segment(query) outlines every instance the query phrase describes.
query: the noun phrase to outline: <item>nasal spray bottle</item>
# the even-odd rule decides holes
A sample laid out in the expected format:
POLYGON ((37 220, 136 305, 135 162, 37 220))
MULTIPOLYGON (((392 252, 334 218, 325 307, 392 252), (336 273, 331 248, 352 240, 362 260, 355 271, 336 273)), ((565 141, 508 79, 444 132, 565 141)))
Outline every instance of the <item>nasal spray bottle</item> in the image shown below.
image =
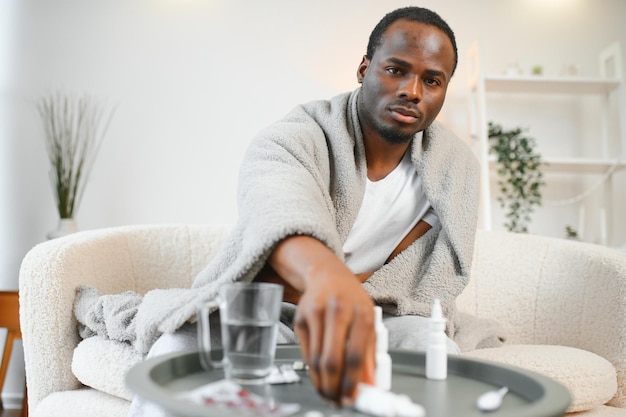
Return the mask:
POLYGON ((391 358, 388 352, 388 330, 383 323, 382 318, 382 310, 379 306, 375 306, 375 321, 376 347, 374 381, 375 386, 364 383, 358 384, 358 394, 354 406, 359 412, 376 417, 425 417, 425 410, 421 405, 413 403, 411 399, 405 394, 396 394, 390 391, 392 370, 391 363, 391 358))
POLYGON ((447 347, 445 329, 446 320, 443 316, 440 300, 435 298, 432 309, 429 326, 428 345, 426 353, 426 378, 434 380, 445 380, 447 377, 447 347))
POLYGON ((382 309, 380 306, 375 306, 375 324, 376 342, 375 365, 375 384, 378 388, 386 390, 391 390, 391 385, 392 367, 391 358, 388 352, 388 338, 389 340, 388 330, 384 324, 382 318, 383 318, 382 309))

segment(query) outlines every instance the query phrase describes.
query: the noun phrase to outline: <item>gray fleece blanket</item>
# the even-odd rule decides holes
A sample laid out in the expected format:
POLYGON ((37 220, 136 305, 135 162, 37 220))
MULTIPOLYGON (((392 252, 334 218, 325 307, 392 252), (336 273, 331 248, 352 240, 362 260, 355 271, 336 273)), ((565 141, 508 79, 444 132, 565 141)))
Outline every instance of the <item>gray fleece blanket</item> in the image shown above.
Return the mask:
MULTIPOLYGON (((82 287, 78 290, 75 311, 83 338, 95 334, 131 343, 141 352, 147 352, 161 332, 172 332, 194 317, 197 303, 214 298, 221 284, 237 281, 251 281, 262 268, 276 244, 285 237, 296 234, 311 235, 324 243, 343 259, 342 247, 355 220, 363 197, 367 171, 363 142, 356 109, 358 89, 326 101, 317 101, 297 107, 282 120, 261 131, 249 147, 241 166, 238 195, 239 221, 219 253, 196 278, 191 289, 152 290, 143 296, 132 293, 101 295, 94 288, 82 287)), ((390 314, 429 316, 433 299, 440 298, 445 316, 454 317, 455 300, 469 280, 478 208, 479 171, 477 162, 467 145, 435 121, 424 133, 421 146, 411 146, 411 160, 422 178, 425 191, 441 223, 381 268, 363 285, 372 298, 390 314)), ((454 337, 456 320, 448 320, 448 334, 454 337)), ((472 346, 460 346, 465 351, 472 346)))

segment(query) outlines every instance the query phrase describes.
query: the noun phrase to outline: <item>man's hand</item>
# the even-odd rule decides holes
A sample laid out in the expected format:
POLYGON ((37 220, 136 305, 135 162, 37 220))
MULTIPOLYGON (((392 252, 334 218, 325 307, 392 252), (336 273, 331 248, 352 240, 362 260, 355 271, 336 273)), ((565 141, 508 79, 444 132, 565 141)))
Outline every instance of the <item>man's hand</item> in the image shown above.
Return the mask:
POLYGON ((320 395, 337 404, 346 405, 351 404, 354 400, 356 386, 366 378, 371 379, 370 372, 364 373, 364 369, 374 369, 375 340, 373 302, 363 288, 359 279, 329 249, 316 239, 306 236, 294 236, 286 239, 277 246, 269 262, 277 274, 290 284, 295 290, 302 292, 295 318, 295 331, 300 341, 302 354, 309 367, 310 376, 320 395))
POLYGON ((310 377, 322 396, 338 404, 351 404, 356 385, 363 380, 363 372, 366 360, 374 361, 373 357, 366 357, 366 347, 375 344, 373 303, 354 276, 333 276, 324 271, 318 276, 312 278, 300 301, 295 322, 295 329, 301 344, 302 354, 310 368, 310 377))

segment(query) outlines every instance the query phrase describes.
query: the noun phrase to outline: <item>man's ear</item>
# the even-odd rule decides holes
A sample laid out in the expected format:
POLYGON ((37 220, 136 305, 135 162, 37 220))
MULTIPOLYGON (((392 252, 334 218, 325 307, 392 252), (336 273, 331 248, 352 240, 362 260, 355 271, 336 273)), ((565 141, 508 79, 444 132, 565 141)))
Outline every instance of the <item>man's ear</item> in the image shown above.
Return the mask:
POLYGON ((364 55, 360 64, 357 71, 357 79, 358 83, 362 83, 363 80, 371 62, 367 55, 364 55))

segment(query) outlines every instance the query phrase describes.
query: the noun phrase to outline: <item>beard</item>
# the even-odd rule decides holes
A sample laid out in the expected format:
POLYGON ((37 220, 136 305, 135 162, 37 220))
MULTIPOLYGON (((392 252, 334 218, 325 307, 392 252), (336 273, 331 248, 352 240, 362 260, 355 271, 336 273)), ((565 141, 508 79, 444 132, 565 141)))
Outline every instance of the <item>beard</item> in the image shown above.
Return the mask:
POLYGON ((394 144, 400 144, 410 142, 414 136, 417 132, 412 133, 408 133, 402 132, 389 126, 385 126, 378 122, 374 124, 377 132, 383 139, 389 143, 394 144))

